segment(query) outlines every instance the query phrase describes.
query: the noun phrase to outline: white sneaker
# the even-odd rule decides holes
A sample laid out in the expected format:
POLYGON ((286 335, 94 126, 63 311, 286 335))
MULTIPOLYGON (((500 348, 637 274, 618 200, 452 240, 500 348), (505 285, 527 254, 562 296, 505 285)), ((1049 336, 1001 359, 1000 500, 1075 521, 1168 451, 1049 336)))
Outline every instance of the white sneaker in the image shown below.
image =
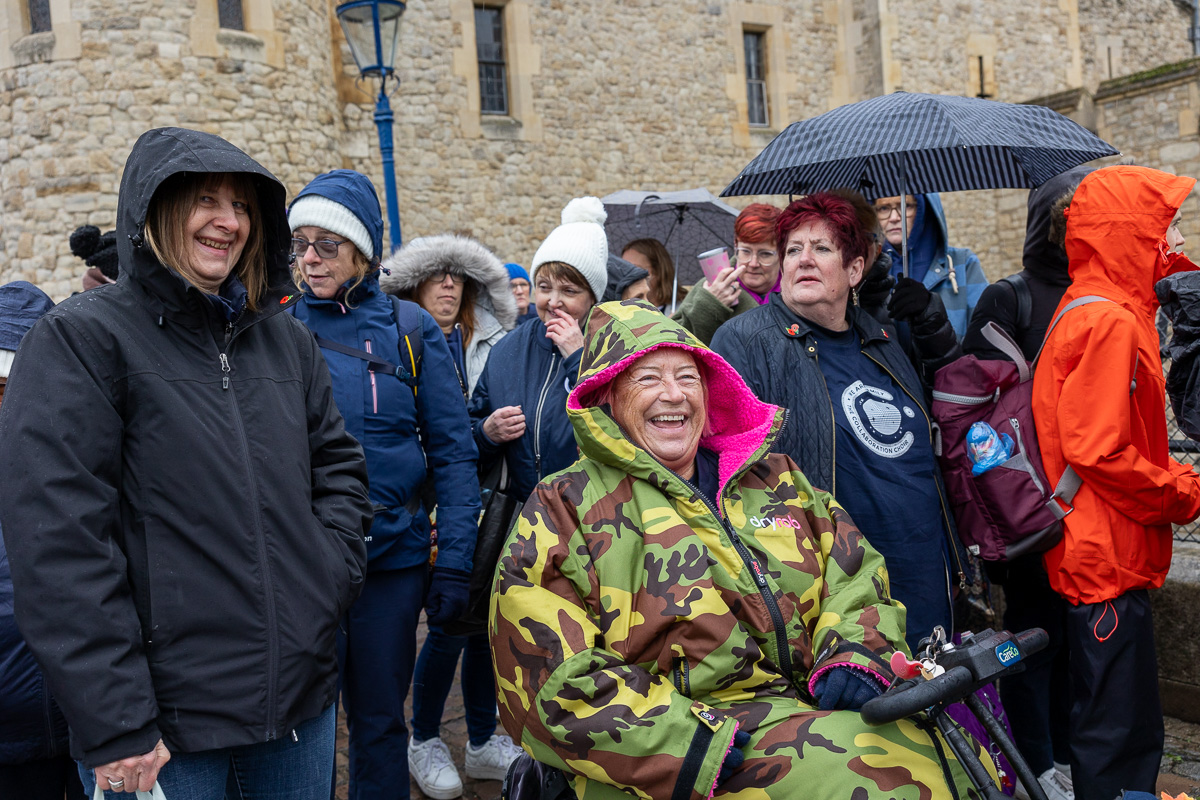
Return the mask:
POLYGON ((466 748, 465 767, 467 775, 471 778, 479 780, 503 780, 511 763, 523 752, 507 735, 494 735, 482 746, 476 749, 468 743, 466 748))
POLYGON ((1063 773, 1052 767, 1038 777, 1038 781, 1049 800, 1074 800, 1073 783, 1063 773))
POLYGON ((410 773, 423 793, 433 800, 452 800, 461 796, 463 791, 463 784, 452 762, 449 750, 439 737, 418 743, 411 737, 408 748, 408 761, 410 773))

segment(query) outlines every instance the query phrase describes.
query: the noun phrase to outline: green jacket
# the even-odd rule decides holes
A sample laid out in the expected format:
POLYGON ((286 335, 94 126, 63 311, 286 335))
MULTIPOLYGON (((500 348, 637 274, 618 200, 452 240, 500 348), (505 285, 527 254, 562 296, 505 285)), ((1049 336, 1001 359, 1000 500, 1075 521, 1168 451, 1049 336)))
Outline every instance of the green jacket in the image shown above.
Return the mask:
POLYGON ((705 345, 709 345, 718 327, 730 319, 759 306, 758 302, 745 290, 740 291, 738 304, 732 309, 722 303, 699 282, 690 291, 671 317, 690 332, 705 345))
MULTIPOLYGON (((583 455, 574 465, 543 480, 530 497, 501 557, 492 602, 492 642, 503 726, 536 759, 575 774, 575 789, 583 800, 634 796, 654 798, 708 798, 739 724, 752 735, 744 767, 721 788, 757 786, 757 797, 811 796, 812 781, 833 780, 831 796, 849 797, 857 785, 870 792, 893 791, 899 763, 914 782, 912 797, 948 797, 941 766, 926 734, 908 722, 868 729, 856 712, 816 712, 810 689, 821 673, 839 664, 863 671, 885 686, 894 678, 886 662, 894 650, 904 650, 904 607, 890 599, 885 564, 829 494, 814 489, 787 456, 767 454, 787 412, 757 400, 735 371, 686 331, 639 301, 598 305, 591 313, 578 384, 568 399, 568 413, 583 455), (631 442, 607 412, 591 404, 600 390, 636 358, 655 346, 687 347, 706 368, 710 431, 701 444, 719 453, 719 509, 714 509, 685 481, 631 442)), ((970 785, 952 759, 961 786, 970 785)))

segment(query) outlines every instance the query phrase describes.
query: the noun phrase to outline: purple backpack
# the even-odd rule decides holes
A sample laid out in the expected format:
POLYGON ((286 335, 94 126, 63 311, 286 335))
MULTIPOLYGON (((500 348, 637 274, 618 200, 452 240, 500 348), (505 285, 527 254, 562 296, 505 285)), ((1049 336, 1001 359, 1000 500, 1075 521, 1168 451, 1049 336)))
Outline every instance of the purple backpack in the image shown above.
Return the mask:
MULTIPOLYGON (((960 539, 970 552, 987 561, 1006 561, 1024 554, 1042 552, 1054 546, 1062 537, 1062 520, 1073 508, 1070 504, 1082 482, 1070 465, 1056 486, 1051 486, 1043 466, 1032 414, 1033 363, 1027 362, 1017 344, 992 321, 982 330, 986 340, 1008 357, 1007 361, 981 359, 971 354, 960 358, 936 372, 931 411, 940 429, 939 459, 960 539), (1010 435, 1014 444, 1011 458, 975 477, 966 444, 968 428, 977 421, 987 422, 998 432, 1010 435)), ((1057 314, 1046 334, 1047 339, 1062 315, 1073 308, 1108 298, 1092 295, 1073 300, 1057 314)))

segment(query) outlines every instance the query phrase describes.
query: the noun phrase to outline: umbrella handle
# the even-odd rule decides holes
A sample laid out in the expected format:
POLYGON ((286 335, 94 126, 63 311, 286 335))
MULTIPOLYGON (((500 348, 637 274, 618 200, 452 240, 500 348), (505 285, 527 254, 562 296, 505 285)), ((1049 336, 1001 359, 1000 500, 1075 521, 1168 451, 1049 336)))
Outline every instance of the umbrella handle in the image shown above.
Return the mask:
POLYGON ((658 200, 661 198, 657 195, 651 194, 643 198, 638 204, 635 209, 635 227, 640 229, 641 225, 640 216, 643 204, 651 200, 658 200))

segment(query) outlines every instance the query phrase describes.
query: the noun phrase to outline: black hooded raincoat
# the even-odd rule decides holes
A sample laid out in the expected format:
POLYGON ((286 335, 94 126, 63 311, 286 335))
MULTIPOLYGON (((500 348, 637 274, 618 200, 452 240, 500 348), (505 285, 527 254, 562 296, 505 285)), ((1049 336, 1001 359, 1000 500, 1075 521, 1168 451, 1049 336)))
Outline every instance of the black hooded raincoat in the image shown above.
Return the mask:
POLYGON ((134 147, 122 178, 118 210, 119 281, 67 300, 42 319, 24 339, 0 416, 0 520, 11 560, 18 622, 46 675, 72 729, 72 754, 90 767, 150 751, 161 736, 170 751, 195 752, 273 740, 326 709, 334 700, 336 669, 334 643, 337 620, 360 590, 366 555, 362 537, 372 518, 363 455, 333 403, 328 370, 310 333, 285 310, 290 303, 283 185, 252 159, 220 138, 179 128, 144 133, 134 147), (248 172, 258 188, 253 223, 264 227, 270 287, 256 312, 246 311, 230 324, 208 299, 158 262, 144 240, 144 224, 151 197, 166 178, 182 173, 248 172))

